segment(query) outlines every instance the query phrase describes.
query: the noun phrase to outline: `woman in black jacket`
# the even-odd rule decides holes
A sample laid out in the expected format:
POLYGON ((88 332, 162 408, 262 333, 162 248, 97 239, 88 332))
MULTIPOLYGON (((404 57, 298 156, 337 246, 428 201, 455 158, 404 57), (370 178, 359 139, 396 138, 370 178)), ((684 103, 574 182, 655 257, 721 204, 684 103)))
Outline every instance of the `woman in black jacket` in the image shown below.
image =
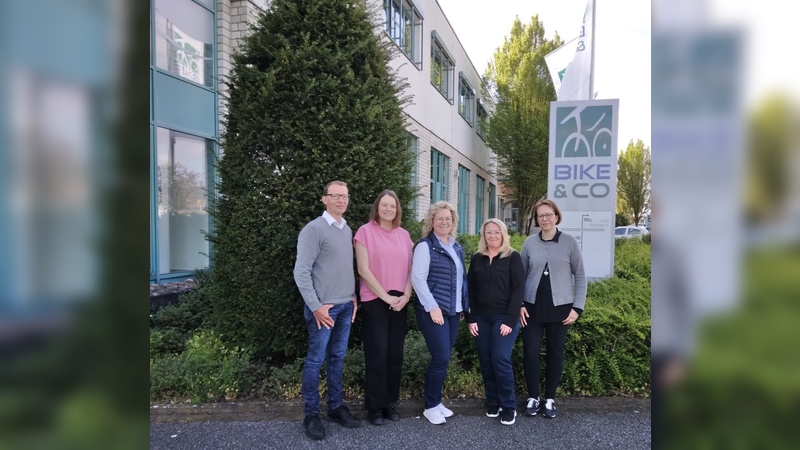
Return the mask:
POLYGON ((514 376, 511 361, 512 350, 519 331, 519 313, 523 299, 525 278, 520 254, 510 247, 507 227, 502 221, 492 218, 482 224, 478 251, 472 258, 467 277, 470 307, 466 320, 471 334, 476 337, 476 343, 485 390, 485 404, 487 417, 501 417, 501 424, 514 425, 516 414, 516 403, 514 389, 514 376))

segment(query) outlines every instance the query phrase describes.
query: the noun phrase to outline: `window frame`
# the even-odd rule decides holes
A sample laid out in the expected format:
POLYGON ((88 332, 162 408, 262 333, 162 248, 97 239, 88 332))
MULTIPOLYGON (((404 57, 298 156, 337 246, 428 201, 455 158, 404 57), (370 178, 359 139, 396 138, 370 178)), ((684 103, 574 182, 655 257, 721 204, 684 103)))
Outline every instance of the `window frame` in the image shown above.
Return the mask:
POLYGON ((450 103, 454 104, 454 79, 456 62, 447 50, 443 40, 439 36, 435 31, 431 31, 431 58, 430 81, 432 86, 450 103), (438 73, 440 81, 436 82, 435 77, 438 73))
POLYGON ((420 7, 411 0, 384 0, 383 10, 384 14, 383 29, 386 35, 394 44, 415 66, 418 70, 422 70, 423 37, 424 25, 424 14, 420 7))
POLYGON ((469 228, 470 196, 470 189, 471 171, 464 166, 459 164, 458 167, 458 197, 457 208, 459 217, 459 221, 457 225, 457 230, 458 234, 469 234, 469 228))
POLYGON ((486 133, 489 127, 489 117, 488 112, 480 100, 481 99, 476 99, 476 114, 475 127, 476 133, 482 140, 486 141, 486 133))
POLYGON ((449 201, 449 179, 450 157, 432 147, 431 148, 431 167, 430 190, 430 202, 432 204, 438 201, 449 201))
POLYGON ((479 235, 482 224, 484 220, 483 218, 484 212, 483 207, 485 202, 484 191, 486 188, 486 179, 476 174, 476 199, 475 222, 475 233, 479 235))
POLYGON ((475 121, 475 103, 476 95, 475 91, 465 76, 463 72, 459 72, 458 83, 458 111, 460 116, 473 128, 475 121))

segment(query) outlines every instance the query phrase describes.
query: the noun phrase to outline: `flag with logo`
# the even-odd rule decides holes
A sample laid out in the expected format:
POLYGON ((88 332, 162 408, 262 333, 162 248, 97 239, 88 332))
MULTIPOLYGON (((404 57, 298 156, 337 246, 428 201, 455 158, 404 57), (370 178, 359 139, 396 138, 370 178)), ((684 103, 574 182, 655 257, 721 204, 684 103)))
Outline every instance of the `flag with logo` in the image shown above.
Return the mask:
POLYGON ((576 39, 545 56, 548 68, 554 81, 558 101, 583 100, 590 100, 594 98, 591 92, 592 58, 593 32, 592 28, 593 18, 593 0, 588 0, 579 34, 576 39), (568 64, 563 65, 563 61, 569 59, 568 64))
POLYGON ((578 39, 577 37, 544 56, 545 61, 551 76, 556 93, 558 93, 560 88, 563 77, 567 67, 574 57, 575 53, 575 49, 574 45, 578 39))

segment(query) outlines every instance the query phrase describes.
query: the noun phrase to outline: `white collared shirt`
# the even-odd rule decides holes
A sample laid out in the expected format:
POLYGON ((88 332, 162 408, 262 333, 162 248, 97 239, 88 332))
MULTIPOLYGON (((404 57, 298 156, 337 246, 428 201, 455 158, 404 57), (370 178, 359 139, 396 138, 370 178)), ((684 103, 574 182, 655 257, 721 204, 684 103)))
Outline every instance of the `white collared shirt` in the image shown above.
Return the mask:
POLYGON ((335 224, 339 229, 343 229, 346 225, 346 220, 342 217, 340 222, 336 222, 332 215, 329 214, 327 210, 323 212, 322 216, 327 222, 329 226, 335 224))

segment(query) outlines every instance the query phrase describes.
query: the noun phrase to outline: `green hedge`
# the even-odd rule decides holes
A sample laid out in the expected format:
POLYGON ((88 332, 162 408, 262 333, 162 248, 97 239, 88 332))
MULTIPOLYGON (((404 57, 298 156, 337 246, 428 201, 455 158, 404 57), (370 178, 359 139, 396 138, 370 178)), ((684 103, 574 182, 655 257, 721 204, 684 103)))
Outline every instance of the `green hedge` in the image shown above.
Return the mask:
MULTIPOLYGON (((570 328, 566 344, 565 368, 558 395, 650 395, 650 245, 634 238, 615 242, 615 274, 613 278, 589 284, 586 309, 580 320, 570 328)), ((226 348, 215 333, 191 329, 203 324, 204 301, 201 289, 177 305, 163 308, 153 318, 151 332, 151 401, 209 401, 237 398, 300 399, 300 381, 304 356, 252 360, 248 351, 226 348)), ((483 390, 474 339, 463 324, 459 331, 444 388, 444 395, 449 398, 464 397, 482 398, 483 390)), ((401 398, 421 398, 429 355, 412 310, 409 317, 410 333, 406 336, 401 398)), ((348 399, 363 398, 364 374, 364 359, 358 327, 354 327, 345 361, 344 392, 348 399)), ((526 394, 522 363, 522 341, 518 338, 512 357, 518 394, 526 394)), ((477 236, 459 237, 469 256, 477 249, 477 236)), ((512 245, 519 250, 525 236, 512 236, 512 245)), ((319 387, 324 396, 326 387, 323 381, 319 387)))

